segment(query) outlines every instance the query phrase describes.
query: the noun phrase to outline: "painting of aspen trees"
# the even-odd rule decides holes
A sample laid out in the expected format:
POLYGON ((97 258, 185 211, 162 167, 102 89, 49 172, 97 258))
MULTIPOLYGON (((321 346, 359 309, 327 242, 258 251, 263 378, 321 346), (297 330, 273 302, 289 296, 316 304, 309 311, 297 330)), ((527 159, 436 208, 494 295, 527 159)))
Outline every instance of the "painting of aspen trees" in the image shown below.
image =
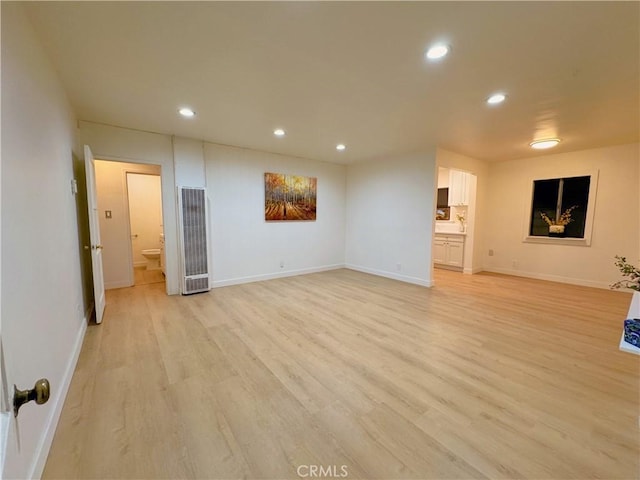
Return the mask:
POLYGON ((316 220, 316 200, 317 178, 274 173, 265 173, 265 221, 307 221, 316 220))

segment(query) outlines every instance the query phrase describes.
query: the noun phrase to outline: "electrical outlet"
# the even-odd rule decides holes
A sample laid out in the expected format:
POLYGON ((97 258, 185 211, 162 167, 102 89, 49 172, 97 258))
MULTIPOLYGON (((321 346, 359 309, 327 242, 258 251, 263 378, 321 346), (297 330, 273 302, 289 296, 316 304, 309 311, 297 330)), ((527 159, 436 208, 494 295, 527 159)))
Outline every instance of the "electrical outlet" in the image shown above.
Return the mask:
POLYGON ((517 260, 512 260, 512 267, 515 269, 517 269, 519 264, 517 260))
POLYGON ((396 266, 397 271, 401 271, 402 267, 400 263, 397 263, 396 266))
POLYGON ((488 254, 488 256, 494 256, 494 251, 493 249, 489 249, 488 254))
POLYGON ((280 268, 284 268, 284 260, 281 260, 280 263, 280 268))

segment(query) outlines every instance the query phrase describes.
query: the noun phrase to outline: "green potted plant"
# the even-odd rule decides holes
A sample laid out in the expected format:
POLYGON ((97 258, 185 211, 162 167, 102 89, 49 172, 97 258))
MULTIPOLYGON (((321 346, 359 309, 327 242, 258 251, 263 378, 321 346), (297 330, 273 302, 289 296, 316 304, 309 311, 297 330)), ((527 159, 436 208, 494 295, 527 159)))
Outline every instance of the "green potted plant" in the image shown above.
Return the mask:
POLYGON ((624 351, 640 354, 640 269, 627 262, 625 257, 617 256, 615 264, 621 272, 623 279, 612 284, 610 288, 617 289, 629 289, 634 291, 627 318, 624 322, 623 335, 620 348, 624 351))
POLYGON ((611 289, 620 289, 625 288, 640 292, 640 269, 627 262, 626 258, 621 256, 615 256, 616 261, 615 263, 624 278, 621 280, 616 282, 611 285, 611 289))

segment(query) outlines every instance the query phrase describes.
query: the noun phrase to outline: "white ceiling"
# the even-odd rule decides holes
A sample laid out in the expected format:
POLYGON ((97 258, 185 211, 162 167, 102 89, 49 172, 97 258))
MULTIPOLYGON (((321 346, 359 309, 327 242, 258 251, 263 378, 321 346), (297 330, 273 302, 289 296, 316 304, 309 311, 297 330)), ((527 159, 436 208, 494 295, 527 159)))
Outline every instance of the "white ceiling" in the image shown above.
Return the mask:
POLYGON ((558 136, 564 141, 552 153, 640 141, 640 6, 639 2, 153 2, 56 2, 30 3, 26 8, 63 82, 79 119, 340 163, 345 163, 423 150, 438 146, 477 158, 493 161, 541 155, 527 145, 538 137, 558 136), (451 45, 451 55, 435 64, 423 59, 427 46, 442 39, 451 45), (488 107, 483 101, 495 91, 507 92, 508 100, 502 106, 488 107), (181 105, 191 105, 198 113, 193 120, 182 119, 175 111, 181 105), (276 139, 271 132, 277 127, 285 128, 288 136, 276 139), (336 152, 335 144, 346 143, 347 151, 336 152))

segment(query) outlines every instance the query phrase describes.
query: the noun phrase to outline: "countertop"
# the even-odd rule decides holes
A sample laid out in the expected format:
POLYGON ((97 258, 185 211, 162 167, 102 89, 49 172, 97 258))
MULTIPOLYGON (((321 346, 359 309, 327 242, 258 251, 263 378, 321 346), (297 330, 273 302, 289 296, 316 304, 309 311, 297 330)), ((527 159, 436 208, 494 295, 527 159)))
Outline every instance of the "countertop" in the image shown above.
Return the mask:
POLYGON ((434 235, 445 235, 449 236, 451 235, 466 236, 467 234, 466 232, 452 231, 440 231, 436 229, 434 233, 434 235))

